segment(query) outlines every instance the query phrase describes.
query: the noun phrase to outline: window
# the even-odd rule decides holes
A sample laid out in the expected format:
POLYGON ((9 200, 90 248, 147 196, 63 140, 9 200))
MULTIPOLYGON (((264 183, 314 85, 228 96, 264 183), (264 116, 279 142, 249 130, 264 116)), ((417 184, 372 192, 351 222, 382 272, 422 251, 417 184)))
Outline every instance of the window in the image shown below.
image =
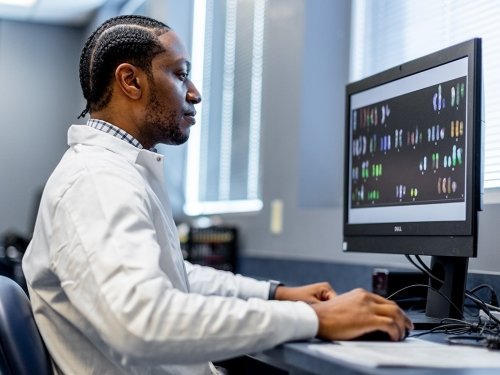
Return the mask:
POLYGON ((203 100, 197 107, 197 125, 191 129, 191 134, 188 146, 185 212, 189 215, 252 211, 260 210, 262 206, 259 181, 261 108, 261 97, 264 31, 264 20, 266 0, 195 0, 194 7, 192 60, 193 64, 192 78, 201 92, 203 100))
POLYGON ((350 80, 354 81, 366 76, 391 67, 403 62, 451 45, 476 37, 482 37, 485 120, 485 145, 484 186, 489 189, 500 188, 500 79, 500 28, 496 25, 500 24, 500 8, 496 2, 488 0, 427 0, 411 1, 389 0, 354 0, 352 4, 351 63, 350 80))

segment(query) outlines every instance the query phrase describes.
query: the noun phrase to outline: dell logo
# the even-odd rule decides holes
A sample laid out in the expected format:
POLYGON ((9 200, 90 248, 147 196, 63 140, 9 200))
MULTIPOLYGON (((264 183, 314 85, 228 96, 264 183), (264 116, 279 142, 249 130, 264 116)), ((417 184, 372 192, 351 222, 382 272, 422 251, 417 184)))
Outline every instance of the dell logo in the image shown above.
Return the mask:
POLYGON ((403 231, 402 226, 394 226, 394 232, 401 232, 403 231))

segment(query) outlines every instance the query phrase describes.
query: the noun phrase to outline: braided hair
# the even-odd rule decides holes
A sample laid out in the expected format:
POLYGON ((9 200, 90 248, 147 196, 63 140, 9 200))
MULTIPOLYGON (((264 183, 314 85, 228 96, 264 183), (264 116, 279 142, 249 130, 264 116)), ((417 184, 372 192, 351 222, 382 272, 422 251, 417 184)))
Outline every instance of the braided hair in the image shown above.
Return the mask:
POLYGON ((149 77, 151 77, 151 62, 154 56, 164 51, 157 37, 171 30, 169 26, 156 20, 144 16, 126 15, 112 18, 106 21, 93 32, 85 43, 80 59, 79 75, 84 98, 87 100, 87 105, 78 118, 84 117, 90 111, 96 111, 105 107, 110 102, 112 90, 110 85, 115 70, 118 65, 125 62, 130 63, 144 70, 149 77))

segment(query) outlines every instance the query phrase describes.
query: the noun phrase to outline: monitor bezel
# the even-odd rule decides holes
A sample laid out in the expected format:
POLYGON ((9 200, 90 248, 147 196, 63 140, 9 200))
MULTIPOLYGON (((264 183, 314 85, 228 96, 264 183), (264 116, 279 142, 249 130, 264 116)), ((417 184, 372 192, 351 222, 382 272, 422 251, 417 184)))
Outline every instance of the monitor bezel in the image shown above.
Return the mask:
POLYGON ((477 212, 481 210, 482 202, 482 151, 482 138, 483 134, 481 39, 475 38, 402 64, 358 81, 350 83, 346 86, 345 149, 344 178, 344 207, 343 228, 344 240, 343 251, 362 252, 454 256, 477 257, 477 212), (351 96, 357 93, 437 67, 464 58, 468 57, 467 92, 467 100, 470 110, 467 111, 467 133, 468 151, 466 155, 466 162, 469 167, 466 173, 466 197, 471 197, 466 200, 465 221, 416 222, 399 222, 368 224, 353 224, 348 222, 350 193, 349 189, 350 167, 350 149, 352 145, 350 132, 351 96))

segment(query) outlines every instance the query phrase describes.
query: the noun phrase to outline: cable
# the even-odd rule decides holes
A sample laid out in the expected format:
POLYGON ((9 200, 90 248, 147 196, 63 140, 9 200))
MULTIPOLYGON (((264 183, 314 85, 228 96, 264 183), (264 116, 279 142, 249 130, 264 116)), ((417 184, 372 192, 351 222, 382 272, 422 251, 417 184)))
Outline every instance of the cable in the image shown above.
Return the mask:
POLYGON ((498 299, 496 293, 494 289, 491 285, 487 284, 481 284, 471 289, 470 292, 474 293, 480 290, 481 289, 487 288, 490 291, 491 295, 491 305, 495 307, 497 307, 499 306, 498 299))
POLYGON ((457 305, 452 302, 450 298, 437 289, 429 285, 423 284, 413 284, 400 289, 388 296, 387 299, 391 299, 396 295, 408 289, 415 287, 423 287, 431 290, 437 293, 442 297, 459 313, 462 318, 464 318, 461 308, 460 310, 457 305))
MULTIPOLYGON (((414 255, 414 256, 422 267, 426 272, 427 276, 428 275, 432 274, 432 270, 425 264, 419 255, 414 255)), ((438 279, 442 283, 444 282, 438 279)))
POLYGON ((498 324, 500 324, 500 319, 496 318, 492 313, 491 315, 491 310, 488 305, 477 296, 473 293, 469 291, 466 291, 465 294, 466 298, 468 298, 477 304, 488 316, 491 320, 498 324))
POLYGON ((492 286, 488 284, 481 284, 471 289, 470 291, 473 293, 477 292, 478 290, 486 288, 489 289, 492 294, 496 293, 495 292, 492 286))
MULTIPOLYGON (((441 321, 443 324, 432 329, 413 336, 415 337, 430 333, 441 332, 451 335, 460 335, 480 332, 480 335, 488 334, 490 338, 482 337, 481 341, 485 346, 500 350, 500 319, 493 315, 490 311, 500 311, 500 307, 498 307, 498 301, 494 288, 487 284, 481 284, 470 290, 464 290, 464 297, 472 301, 478 309, 484 311, 490 320, 482 320, 480 315, 477 316, 479 322, 473 323, 467 321, 447 318, 441 321), (485 288, 489 288, 491 295, 491 305, 485 302, 474 293, 485 288)), ((412 259, 410 255, 405 255, 408 261, 430 278, 444 285, 444 281, 434 275, 431 270, 418 255, 415 255, 416 261, 412 259)), ((398 293, 411 287, 418 286, 424 286, 434 291, 447 300, 454 309, 459 312, 462 319, 465 319, 462 310, 455 305, 450 299, 438 290, 428 285, 417 284, 399 290, 387 298, 390 299, 398 293)))
MULTIPOLYGON (((498 336, 499 332, 498 329, 498 325, 493 325, 486 321, 479 320, 477 323, 473 323, 457 319, 446 318, 442 320, 442 325, 433 328, 429 330, 411 335, 411 337, 418 337, 429 334, 436 333, 442 333, 448 335, 458 336, 465 335, 469 335, 472 333, 480 335, 484 338, 484 335, 498 336)), ((471 337, 470 335, 465 337, 471 337)))
MULTIPOLYGON (((423 262, 420 256, 416 255, 414 256, 420 264, 418 264, 412 259, 410 255, 404 255, 410 263, 411 263, 418 269, 425 274, 439 283, 444 284, 444 281, 432 274, 432 270, 423 262)), ((473 293, 478 290, 484 288, 488 288, 491 292, 492 296, 492 300, 498 304, 496 294, 494 290, 490 285, 486 284, 481 284, 474 288, 470 292, 466 290, 465 293, 467 297, 467 293, 473 293)), ((496 306, 493 304, 488 304, 481 300, 482 306, 486 306, 491 310, 500 311, 500 307, 496 306)), ((439 293, 436 289, 432 288, 434 291, 438 292, 441 296, 446 297, 441 293, 439 293)), ((475 294, 474 297, 480 299, 475 294)), ((455 305, 453 306, 457 309, 455 305)), ((448 300, 448 302, 452 302, 448 300)))
MULTIPOLYGON (((444 284, 444 281, 439 278, 433 274, 431 269, 425 264, 419 255, 414 255, 417 260, 420 263, 418 264, 412 259, 410 255, 406 254, 405 256, 410 263, 411 263, 418 269, 425 274, 439 283, 444 284)), ((498 305, 498 299, 496 293, 494 289, 491 285, 487 284, 480 284, 472 289, 470 292, 472 293, 484 288, 488 288, 491 293, 491 304, 488 304, 483 301, 489 308, 496 311, 500 311, 500 307, 498 305)), ((469 292, 466 289, 465 293, 469 292)))
POLYGON ((423 262, 420 258, 421 257, 416 256, 419 261, 424 265, 422 266, 418 264, 412 259, 410 255, 406 254, 405 256, 407 260, 411 263, 418 269, 425 274, 434 280, 444 285, 444 281, 440 279, 432 273, 432 272, 423 262))

